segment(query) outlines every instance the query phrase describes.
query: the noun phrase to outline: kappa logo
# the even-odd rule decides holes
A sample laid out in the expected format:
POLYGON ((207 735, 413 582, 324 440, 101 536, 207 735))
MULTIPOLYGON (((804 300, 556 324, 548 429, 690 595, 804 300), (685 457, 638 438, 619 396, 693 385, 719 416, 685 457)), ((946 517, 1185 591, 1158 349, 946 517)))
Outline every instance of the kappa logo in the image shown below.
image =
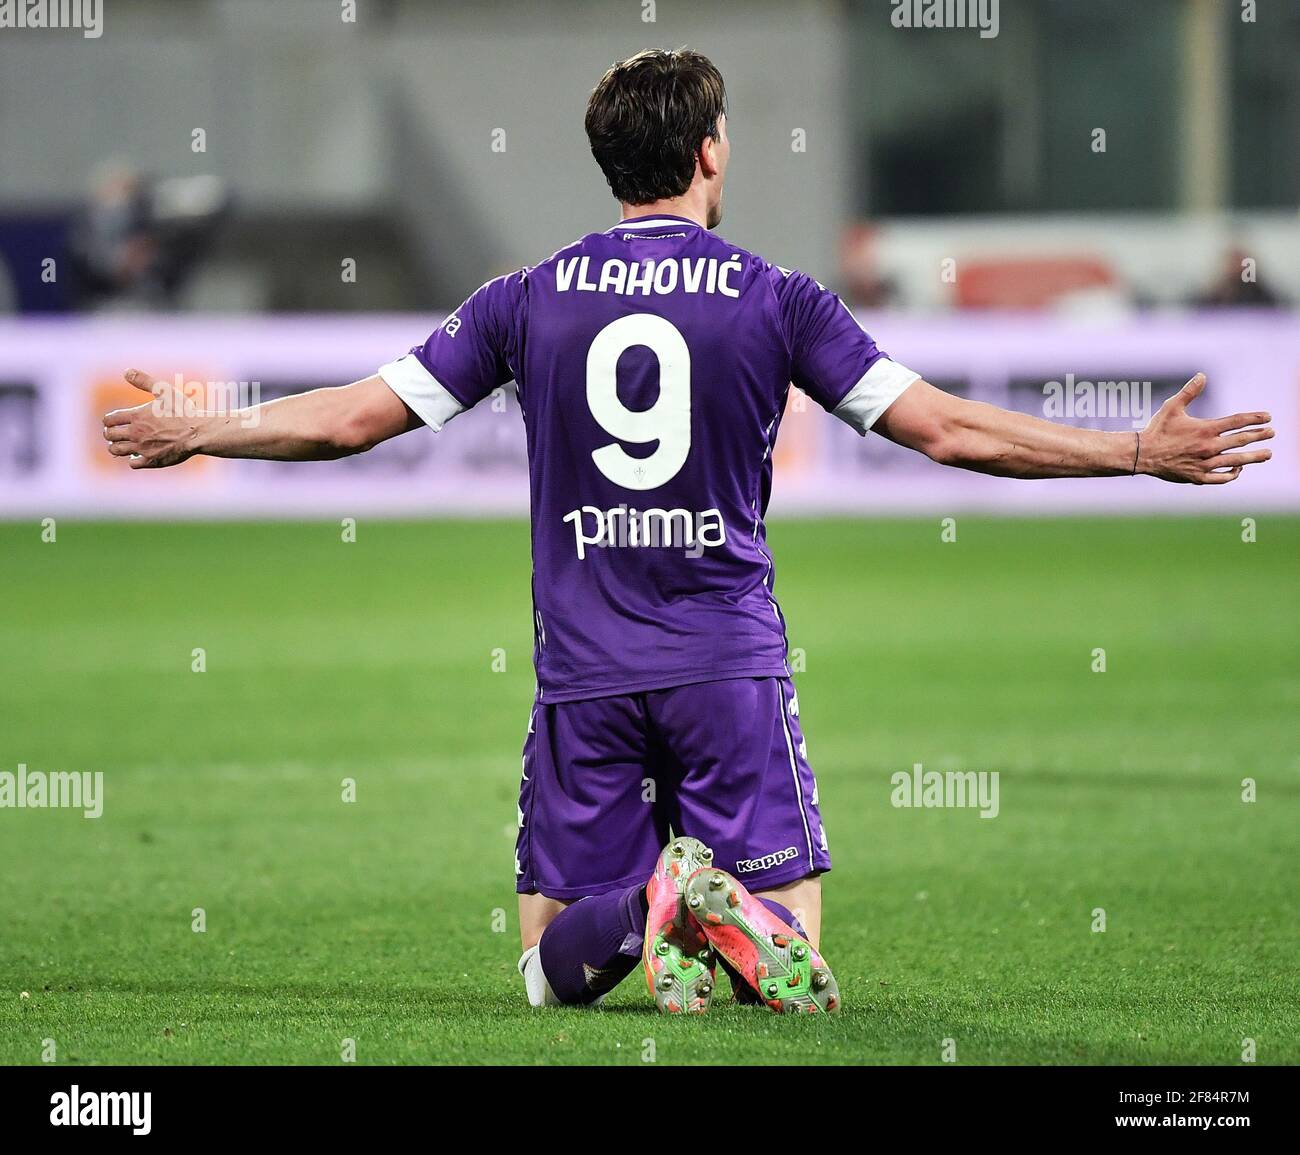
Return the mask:
POLYGON ((749 873, 772 868, 797 856, 798 852, 794 846, 790 846, 785 849, 767 854, 759 858, 748 860, 738 860, 735 866, 736 873, 749 873))

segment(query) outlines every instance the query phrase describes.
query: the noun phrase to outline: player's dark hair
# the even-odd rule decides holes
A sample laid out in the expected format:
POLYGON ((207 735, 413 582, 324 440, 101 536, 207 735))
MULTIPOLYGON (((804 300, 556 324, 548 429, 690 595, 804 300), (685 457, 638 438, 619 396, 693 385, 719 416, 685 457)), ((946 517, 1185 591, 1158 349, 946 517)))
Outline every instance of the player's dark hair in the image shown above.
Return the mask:
POLYGON ((702 54, 686 49, 673 51, 650 49, 619 62, 607 71, 593 90, 586 111, 585 126, 593 154, 617 199, 634 205, 682 195, 691 186, 698 152, 705 137, 718 139, 718 118, 727 111, 724 82, 717 68, 702 54))

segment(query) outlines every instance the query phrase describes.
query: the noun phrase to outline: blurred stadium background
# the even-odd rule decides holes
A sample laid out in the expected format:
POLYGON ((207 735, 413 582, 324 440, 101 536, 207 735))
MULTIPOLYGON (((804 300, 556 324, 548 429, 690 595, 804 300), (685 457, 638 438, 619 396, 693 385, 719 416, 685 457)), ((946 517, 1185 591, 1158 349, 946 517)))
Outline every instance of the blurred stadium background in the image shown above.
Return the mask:
MULTIPOLYGON (((191 462, 184 481, 128 476, 102 454, 93 417, 124 394, 117 375, 128 361, 200 382, 240 382, 264 396, 359 377, 414 343, 475 287, 613 219, 615 208, 587 151, 581 120, 586 95, 603 66, 639 45, 689 43, 713 54, 729 82, 736 155, 722 232, 783 265, 799 267, 840 290, 887 350, 947 388, 1044 413, 1046 384, 1150 383, 1153 405, 1198 368, 1211 377, 1204 411, 1270 406, 1282 433, 1271 469, 1250 471, 1230 492, 1175 494, 1153 482, 1010 486, 945 472, 813 414, 785 426, 775 509, 1146 508, 1294 505, 1300 485, 1293 428, 1300 366, 1300 72, 1300 0, 1264 0, 1256 8, 1218 0, 1002 1, 993 38, 971 28, 897 29, 891 2, 452 3, 364 0, 351 24, 332 1, 114 0, 96 40, 71 31, 8 31, 0 39, 0 514, 329 512, 344 493, 353 512, 524 511, 522 430, 510 400, 458 423, 454 438, 410 437, 359 461, 291 469, 225 462, 191 462)), ((1127 394, 1105 412, 1064 414, 1089 424, 1128 423, 1127 394)))
MULTIPOLYGON (((46 1037, 81 1061, 337 1061, 339 1038, 361 1039, 360 1061, 639 1060, 644 1022, 566 1015, 539 1031, 516 988, 511 859, 520 742, 531 688, 523 428, 508 390, 436 436, 421 430, 353 460, 307 465, 197 460, 161 473, 133 473, 104 453, 98 415, 137 398, 118 378, 127 365, 262 397, 360 378, 413 345, 486 278, 534 261, 616 216, 581 129, 586 95, 605 66, 642 47, 689 45, 712 55, 728 80, 733 148, 722 235, 838 288, 885 349, 944 388, 1087 424, 1127 429, 1198 369, 1210 375, 1201 413, 1270 408, 1275 458, 1226 488, 1172 487, 1152 481, 1010 482, 947 470, 850 431, 795 395, 779 449, 771 534, 833 853, 826 937, 850 1010, 816 1039, 826 1060, 933 1062, 950 1034, 967 1062, 1237 1062, 1243 1037, 1260 1039, 1260 1062, 1299 1060, 1295 869, 1300 539, 1300 0, 1000 0, 997 31, 895 28, 889 0, 505 0, 494 4, 358 0, 354 24, 338 0, 106 0, 103 34, 0 29, 0 522, 0 768, 105 770, 105 817, 0 812, 0 1060, 36 1063, 46 1037), (890 808, 889 775, 914 765, 1004 772, 1000 819, 890 808), (1074 385, 1072 412, 1051 413, 1052 385, 1074 385), (958 543, 942 544, 938 519, 961 514, 958 543), (342 778, 359 780, 359 805, 339 810, 342 778), (355 548, 339 546, 344 518, 362 518, 355 548), (1089 933, 1094 907, 1111 911, 1111 934, 1089 933), (1260 779, 1259 806, 1241 802, 1244 777, 1260 779), (189 929, 197 906, 211 916, 206 936, 189 929)), ((809 1038, 737 1015, 718 1033, 658 1025, 662 1056, 804 1062, 809 1038)), ((631 982, 612 1001, 645 1002, 631 982)))

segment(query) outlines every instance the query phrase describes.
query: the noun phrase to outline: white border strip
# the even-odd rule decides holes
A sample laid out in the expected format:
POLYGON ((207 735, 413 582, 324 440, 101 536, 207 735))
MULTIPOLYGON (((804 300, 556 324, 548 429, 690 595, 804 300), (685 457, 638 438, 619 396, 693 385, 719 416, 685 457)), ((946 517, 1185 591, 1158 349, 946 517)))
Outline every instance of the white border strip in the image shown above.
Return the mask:
POLYGON ((435 378, 412 353, 380 366, 377 373, 401 400, 407 404, 433 431, 438 432, 454 417, 464 410, 464 406, 435 378))
POLYGON ((696 228, 702 228, 697 222, 683 219, 663 218, 662 219, 640 220, 628 220, 620 222, 606 231, 607 233, 622 230, 635 232, 650 229, 671 226, 682 226, 696 228))
POLYGON ((783 728, 799 807, 805 833, 810 872, 815 870, 814 851, 809 824, 807 818, 792 737, 788 722, 788 706, 784 692, 783 682, 778 680, 778 688, 780 699, 783 728))
POLYGON ((920 379, 921 375, 883 356, 874 362, 832 412, 836 416, 864 436, 884 412, 911 384, 920 379))

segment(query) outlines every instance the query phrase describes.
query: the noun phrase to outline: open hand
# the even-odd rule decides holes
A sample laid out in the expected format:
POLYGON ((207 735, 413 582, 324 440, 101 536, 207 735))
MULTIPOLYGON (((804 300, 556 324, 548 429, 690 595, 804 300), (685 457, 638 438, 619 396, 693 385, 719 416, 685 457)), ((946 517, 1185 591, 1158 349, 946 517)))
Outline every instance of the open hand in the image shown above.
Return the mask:
POLYGON ((160 468, 180 464, 194 454, 190 446, 196 425, 189 415, 187 399, 182 389, 175 384, 157 381, 142 371, 131 369, 124 374, 125 379, 139 390, 152 395, 152 400, 138 406, 111 411, 104 416, 104 437, 109 443, 109 452, 115 456, 126 457, 131 468, 160 468))
POLYGON ((1225 484, 1236 479, 1246 465, 1266 461, 1272 456, 1269 449, 1229 452, 1274 437, 1274 430, 1266 424, 1272 419, 1267 412, 1247 412, 1216 419, 1197 419, 1187 413, 1188 406, 1205 388, 1206 376, 1199 372, 1163 404, 1140 435, 1136 472, 1149 474, 1169 482, 1198 484, 1225 484))

